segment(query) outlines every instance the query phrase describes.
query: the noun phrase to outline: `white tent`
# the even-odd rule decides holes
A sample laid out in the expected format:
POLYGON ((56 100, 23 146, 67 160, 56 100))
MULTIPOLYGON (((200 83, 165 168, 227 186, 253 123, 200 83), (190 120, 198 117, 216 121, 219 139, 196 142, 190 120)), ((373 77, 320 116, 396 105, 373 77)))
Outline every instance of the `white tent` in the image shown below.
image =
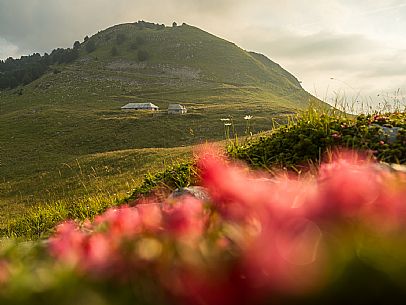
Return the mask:
POLYGON ((160 108, 152 103, 129 103, 124 106, 120 108, 123 110, 149 110, 156 111, 160 108))

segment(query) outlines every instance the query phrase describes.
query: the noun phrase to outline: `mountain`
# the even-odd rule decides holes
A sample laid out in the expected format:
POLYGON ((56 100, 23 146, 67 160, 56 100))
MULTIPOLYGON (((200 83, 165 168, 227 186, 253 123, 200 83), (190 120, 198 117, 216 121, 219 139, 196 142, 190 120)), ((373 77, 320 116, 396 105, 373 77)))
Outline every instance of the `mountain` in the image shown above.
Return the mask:
POLYGON ((56 52, 52 64, 41 77, 22 87, 0 91, 0 191, 6 201, 16 197, 25 198, 38 188, 39 183, 44 184, 40 190, 49 191, 65 165, 86 160, 105 152, 117 152, 132 149, 181 147, 231 136, 220 118, 231 118, 235 129, 240 137, 250 131, 258 131, 271 129, 275 121, 288 114, 307 107, 310 100, 323 105, 303 89, 296 78, 277 64, 263 55, 245 51, 232 43, 192 26, 186 25, 168 27, 142 21, 136 23, 117 25, 102 31, 69 49, 70 61, 61 60, 55 65, 56 54, 64 54, 63 49, 56 52), (152 102, 164 111, 156 113, 142 112, 124 112, 119 108, 129 102, 152 102), (165 111, 170 103, 181 103, 187 107, 188 113, 182 116, 168 115, 165 111), (244 115, 253 115, 252 121, 244 121, 244 115))

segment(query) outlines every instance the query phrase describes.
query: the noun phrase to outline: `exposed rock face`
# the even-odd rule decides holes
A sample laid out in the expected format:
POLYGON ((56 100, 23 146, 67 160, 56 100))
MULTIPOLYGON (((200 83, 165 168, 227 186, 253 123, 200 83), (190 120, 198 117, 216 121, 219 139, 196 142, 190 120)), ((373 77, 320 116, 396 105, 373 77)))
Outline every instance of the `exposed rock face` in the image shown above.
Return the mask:
POLYGON ((381 162, 376 164, 376 169, 380 171, 384 171, 393 173, 397 173, 406 174, 406 165, 398 164, 394 164, 396 163, 391 164, 383 162, 381 162))
POLYGON ((381 139, 384 140, 385 140, 390 144, 394 143, 397 139, 399 132, 402 128, 398 127, 389 127, 383 126, 376 124, 372 124, 372 126, 377 127, 379 127, 381 132, 381 139))
POLYGON ((191 187, 180 188, 176 189, 168 198, 169 199, 174 199, 186 195, 191 196, 203 201, 209 201, 210 197, 207 191, 204 187, 198 186, 189 186, 191 187))

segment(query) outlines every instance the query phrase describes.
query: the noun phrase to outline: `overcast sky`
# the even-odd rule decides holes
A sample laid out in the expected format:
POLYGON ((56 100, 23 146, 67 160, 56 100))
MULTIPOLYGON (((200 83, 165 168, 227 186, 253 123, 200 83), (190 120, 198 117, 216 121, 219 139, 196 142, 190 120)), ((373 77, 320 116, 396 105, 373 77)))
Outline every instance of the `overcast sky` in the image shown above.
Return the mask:
POLYGON ((399 96, 405 103, 406 84, 406 0, 268 0, 92 0, 0 0, 0 59, 36 52, 48 52, 57 47, 70 47, 75 40, 82 40, 84 36, 93 34, 112 25, 140 20, 169 24, 175 21, 179 23, 186 22, 233 42, 245 49, 263 53, 299 78, 306 90, 324 99, 331 100, 337 93, 339 97, 347 96, 349 102, 359 95, 358 100, 365 101, 371 99, 380 102, 393 98, 396 91, 400 90, 399 96))

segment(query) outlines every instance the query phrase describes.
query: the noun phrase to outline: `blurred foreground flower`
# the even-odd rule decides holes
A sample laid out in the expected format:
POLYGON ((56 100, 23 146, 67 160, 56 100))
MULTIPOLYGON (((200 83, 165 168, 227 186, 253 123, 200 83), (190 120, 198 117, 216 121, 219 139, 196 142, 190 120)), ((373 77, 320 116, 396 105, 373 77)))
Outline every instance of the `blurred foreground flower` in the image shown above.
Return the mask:
MULTIPOLYGON (((406 257, 396 254, 394 243, 405 250, 406 198, 406 174, 383 171, 376 164, 354 153, 341 154, 332 162, 321 165, 318 174, 297 177, 282 173, 275 177, 253 172, 241 165, 232 165, 212 151, 203 151, 198 162, 203 184, 210 194, 211 202, 203 202, 191 197, 174 198, 159 204, 154 202, 109 210, 92 222, 80 227, 71 222, 61 223, 50 243, 50 251, 62 264, 69 264, 81 274, 99 280, 142 281, 144 276, 155 279, 167 294, 168 300, 186 304, 259 304, 309 299, 330 302, 328 290, 339 286, 336 281, 351 262, 367 262, 368 268, 360 276, 369 279, 370 270, 379 269, 397 283, 394 287, 406 287, 406 275, 395 272, 394 262, 381 253, 389 247, 398 264, 406 268, 406 257)), ((349 295, 363 294, 359 291, 349 291, 349 295)), ((339 300, 333 292, 331 299, 339 300)))

